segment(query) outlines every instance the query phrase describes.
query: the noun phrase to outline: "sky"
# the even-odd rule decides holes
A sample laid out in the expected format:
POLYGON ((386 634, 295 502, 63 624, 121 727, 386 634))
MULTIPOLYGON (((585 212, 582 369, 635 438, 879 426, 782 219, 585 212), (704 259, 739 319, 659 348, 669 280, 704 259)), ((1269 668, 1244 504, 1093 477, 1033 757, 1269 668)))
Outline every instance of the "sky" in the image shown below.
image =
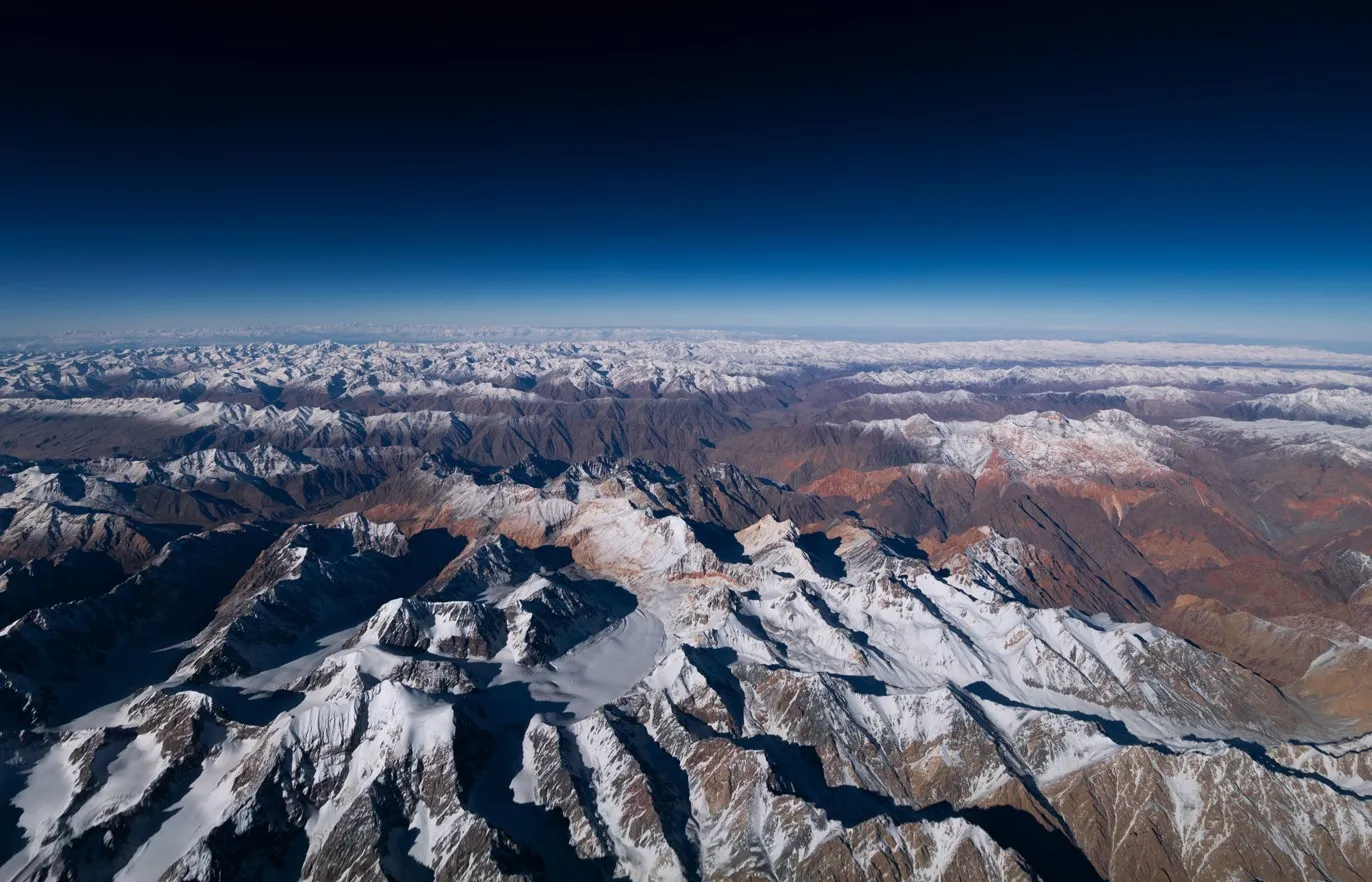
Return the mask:
POLYGON ((331 12, 291 19, 249 3, 221 13, 140 9, 79 13, 59 4, 6 4, 0 18, 0 336, 79 329, 369 321, 494 324, 976 331, 1356 341, 1372 339, 1372 19, 1353 4, 1079 5, 871 4, 647 4, 609 11, 517 5, 461 20, 331 12))

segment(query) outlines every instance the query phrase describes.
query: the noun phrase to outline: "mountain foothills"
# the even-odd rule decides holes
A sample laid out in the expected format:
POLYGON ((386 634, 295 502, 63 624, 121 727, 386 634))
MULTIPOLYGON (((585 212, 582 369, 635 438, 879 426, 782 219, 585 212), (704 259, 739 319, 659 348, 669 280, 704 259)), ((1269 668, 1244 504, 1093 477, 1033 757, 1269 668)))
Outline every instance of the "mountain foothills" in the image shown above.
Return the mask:
POLYGON ((697 337, 289 346, 265 342, 0 356, 0 878, 30 880, 954 879, 1368 879, 1372 861, 1372 356, 1273 347, 1044 341, 872 344, 697 337))

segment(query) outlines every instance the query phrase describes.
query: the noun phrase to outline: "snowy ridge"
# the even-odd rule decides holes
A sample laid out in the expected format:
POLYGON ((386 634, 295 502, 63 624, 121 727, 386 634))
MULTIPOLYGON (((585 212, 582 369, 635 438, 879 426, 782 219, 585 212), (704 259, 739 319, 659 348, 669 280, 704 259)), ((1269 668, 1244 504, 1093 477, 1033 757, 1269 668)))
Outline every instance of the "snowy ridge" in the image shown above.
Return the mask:
POLYGON ((1153 427, 1122 411, 1105 410, 1079 421, 1052 412, 1017 415, 992 423, 970 422, 937 422, 921 414, 906 420, 887 420, 852 423, 863 432, 875 432, 909 441, 919 450, 922 460, 953 466, 979 476, 990 467, 993 455, 1001 460, 995 465, 1019 476, 1030 474, 1085 475, 1100 473, 1124 473, 1145 474, 1165 472, 1170 453, 1166 446, 1172 437, 1169 430, 1153 427))
MULTIPOLYGON (((585 499, 543 523, 551 545, 569 549, 573 560, 478 599, 382 601, 352 626, 274 673, 260 654, 251 676, 218 680, 198 652, 182 669, 202 672, 190 684, 175 679, 123 705, 116 728, 76 728, 53 734, 16 797, 29 844, 6 870, 20 879, 89 859, 125 878, 195 878, 247 863, 228 844, 304 836, 303 878, 337 878, 412 861, 433 871, 502 879, 495 828, 512 833, 515 852, 571 855, 568 872, 597 876, 596 867, 634 878, 721 878, 764 870, 785 878, 809 878, 849 849, 876 849, 923 879, 953 872, 1019 879, 1025 854, 1012 829, 986 819, 989 805, 1038 804, 1081 860, 1105 874, 1115 852, 1090 840, 1072 797, 1098 768, 1148 769, 1137 781, 1176 805, 1167 833, 1178 869, 1200 877, 1236 855, 1188 846, 1204 824, 1213 838, 1251 835, 1216 813, 1212 782, 1230 777, 1267 792, 1282 820, 1278 867, 1298 870, 1317 857, 1297 834, 1305 816, 1325 818, 1335 848, 1354 864, 1369 858, 1372 823, 1358 795, 1369 788, 1351 747, 1296 748, 1281 738, 1319 728, 1262 679, 1155 626, 1029 607, 977 571, 942 578, 852 523, 834 532, 847 565, 841 579, 820 576, 797 526, 769 516, 735 533, 744 562, 722 563, 678 515, 655 515, 586 484, 571 494, 585 499), (147 832, 91 852, 74 851, 85 833, 130 825, 147 832), (566 818, 563 841, 510 820, 531 810, 566 818), (89 744, 109 744, 105 777, 81 789, 89 744), (186 796, 167 806, 157 782, 187 774, 186 796), (289 711, 248 722, 247 706, 288 700, 289 711), (1270 744, 1265 760, 1232 744, 1270 744), (233 692, 281 683, 255 698, 233 692), (160 825, 135 820, 167 809, 160 825)), ((412 552, 390 528, 351 514, 326 529, 349 537, 347 548, 329 552, 296 528, 268 549, 219 620, 237 623, 268 608, 335 621, 317 605, 280 590, 322 566, 335 581, 365 560, 403 558, 412 552)), ((486 489, 508 520, 540 519, 565 487, 486 489)), ((223 646, 214 626, 195 642, 223 646)))
POLYGON ((1267 395, 1236 404, 1231 409, 1241 416, 1255 419, 1274 418, 1304 421, 1316 420, 1362 427, 1372 425, 1372 393, 1351 386, 1343 389, 1329 389, 1311 388, 1292 393, 1267 395))
POLYGON ((1184 430, 1190 435, 1212 444, 1243 444, 1255 449, 1286 456, 1326 453, 1332 454, 1350 465, 1362 467, 1372 463, 1372 428, 1334 425, 1323 422, 1307 422, 1278 419, 1264 419, 1253 421, 1240 421, 1217 418, 1197 418, 1183 422, 1184 430))

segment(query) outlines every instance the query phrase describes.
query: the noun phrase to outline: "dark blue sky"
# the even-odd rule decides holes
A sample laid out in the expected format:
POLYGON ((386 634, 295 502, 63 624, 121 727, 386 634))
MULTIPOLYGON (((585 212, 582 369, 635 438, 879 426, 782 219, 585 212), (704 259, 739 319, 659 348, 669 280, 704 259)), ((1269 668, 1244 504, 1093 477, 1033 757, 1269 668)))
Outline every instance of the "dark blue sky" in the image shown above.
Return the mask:
POLYGON ((127 12, 96 17, 6 10, 0 51, 0 302, 7 330, 364 320, 502 323, 1024 328, 1372 340, 1372 31, 1357 11, 1253 5, 1186 11, 1153 4, 1137 12, 1098 4, 1075 10, 864 6, 860 14, 823 4, 741 13, 723 4, 690 12, 537 13, 454 22, 325 16, 287 20, 245 6, 218 20, 127 12))

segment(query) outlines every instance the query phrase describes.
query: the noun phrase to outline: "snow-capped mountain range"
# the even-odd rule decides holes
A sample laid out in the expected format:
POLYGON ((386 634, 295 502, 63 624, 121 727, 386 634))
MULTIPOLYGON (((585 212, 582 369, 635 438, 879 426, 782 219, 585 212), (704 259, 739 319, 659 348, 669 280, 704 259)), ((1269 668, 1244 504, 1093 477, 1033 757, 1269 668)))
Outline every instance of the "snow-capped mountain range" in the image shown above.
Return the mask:
POLYGON ((0 879, 1364 879, 1372 867, 1372 405, 1372 357, 1273 347, 1020 341, 890 344, 622 334, 578 341, 486 339, 364 345, 255 343, 61 353, 24 351, 0 357, 0 802, 12 834, 0 841, 0 879))

